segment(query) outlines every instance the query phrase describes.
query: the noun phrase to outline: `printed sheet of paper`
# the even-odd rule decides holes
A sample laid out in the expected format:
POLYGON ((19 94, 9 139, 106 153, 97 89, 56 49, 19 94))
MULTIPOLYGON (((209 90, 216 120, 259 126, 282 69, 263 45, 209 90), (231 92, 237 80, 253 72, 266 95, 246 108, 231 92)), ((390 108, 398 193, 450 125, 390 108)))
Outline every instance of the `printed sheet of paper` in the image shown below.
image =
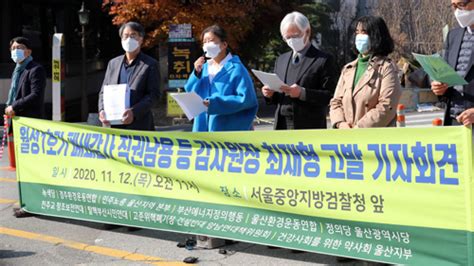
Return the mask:
POLYGON ((423 69, 429 76, 433 80, 448 84, 449 86, 464 85, 468 84, 463 77, 460 76, 441 56, 437 54, 429 55, 425 55, 413 53, 416 59, 421 65, 423 69))
POLYGON ((258 70, 252 69, 252 71, 255 75, 263 84, 267 86, 272 90, 277 92, 281 92, 280 87, 285 84, 284 83, 275 73, 271 73, 263 72, 258 70))
POLYGON ((103 91, 103 101, 106 118, 112 125, 118 125, 123 124, 122 119, 124 113, 126 109, 130 108, 130 91, 126 84, 119 84, 115 85, 105 85, 103 91))
POLYGON ((194 92, 189 92, 191 93, 172 93, 170 94, 180 106, 186 115, 189 120, 191 120, 202 113, 207 111, 207 107, 203 104, 203 100, 199 95, 194 92))

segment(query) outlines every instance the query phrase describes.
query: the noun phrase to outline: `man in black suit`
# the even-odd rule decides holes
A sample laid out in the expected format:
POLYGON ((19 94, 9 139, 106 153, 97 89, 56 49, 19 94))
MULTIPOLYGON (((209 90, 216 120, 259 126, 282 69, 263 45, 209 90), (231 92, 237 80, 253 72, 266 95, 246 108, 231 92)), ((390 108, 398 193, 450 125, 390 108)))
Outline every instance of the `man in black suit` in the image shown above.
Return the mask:
POLYGON ((159 81, 160 83, 158 64, 156 60, 141 52, 141 47, 145 35, 144 28, 139 24, 135 22, 128 22, 120 27, 119 32, 122 42, 122 46, 126 55, 121 55, 109 61, 101 90, 99 96, 98 106, 99 110, 99 119, 105 127, 111 124, 106 119, 103 101, 103 91, 105 85, 126 84, 130 90, 130 108, 125 111, 122 117, 122 124, 112 127, 139 130, 154 130, 154 121, 151 109, 155 100, 159 97, 159 81))
POLYGON ((330 55, 319 50, 311 44, 311 28, 308 19, 302 14, 298 12, 293 12, 286 15, 282 21, 280 27, 280 31, 284 40, 292 50, 279 56, 276 61, 274 71, 285 84, 280 88, 282 92, 275 92, 266 86, 262 87, 262 92, 268 104, 277 104, 275 119, 274 129, 280 130, 291 129, 318 129, 327 127, 326 117, 329 102, 333 95, 336 83, 337 73, 332 57, 330 55))
POLYGON ((450 87, 447 84, 436 81, 431 82, 431 88, 434 94, 439 96, 441 101, 446 102, 446 109, 444 125, 469 125, 474 123, 474 70, 473 66, 474 58, 474 1, 470 0, 451 0, 451 5, 457 20, 460 26, 452 30, 448 34, 445 46, 445 51, 444 58, 457 72, 461 76, 469 83, 467 85, 450 87))
POLYGON ((11 117, 16 116, 21 116, 37 118, 44 118, 44 95, 46 83, 46 73, 43 67, 39 64, 33 61, 32 52, 30 42, 27 38, 21 37, 11 39, 10 44, 11 58, 16 64, 12 77, 11 87, 8 94, 8 98, 6 103, 5 114, 11 117))

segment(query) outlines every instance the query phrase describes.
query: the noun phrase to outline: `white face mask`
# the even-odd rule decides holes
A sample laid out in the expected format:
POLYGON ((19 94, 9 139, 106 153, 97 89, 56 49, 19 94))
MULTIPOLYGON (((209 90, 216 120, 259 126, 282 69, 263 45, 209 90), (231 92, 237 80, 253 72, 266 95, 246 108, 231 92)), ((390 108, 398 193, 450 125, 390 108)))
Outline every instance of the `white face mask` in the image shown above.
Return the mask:
POLYGON ((138 41, 134 39, 129 37, 121 42, 123 48, 125 52, 132 52, 139 48, 139 43, 138 41))
POLYGON ((221 50, 220 46, 213 42, 208 42, 203 45, 203 51, 205 52, 205 56, 210 58, 213 59, 218 56, 221 51, 221 50))
POLYGON ((22 62, 25 58, 24 50, 20 49, 13 49, 15 50, 11 50, 11 58, 14 62, 18 64, 18 63, 22 62))
POLYGON ((459 24, 462 28, 465 28, 470 26, 474 24, 474 10, 462 10, 458 8, 458 9, 455 10, 454 14, 459 24))
POLYGON ((293 51, 298 52, 304 49, 305 48, 305 44, 304 37, 305 36, 298 38, 290 38, 286 40, 286 41, 288 45, 293 51))
POLYGON ((359 53, 363 54, 367 53, 369 49, 370 41, 369 36, 366 34, 357 34, 355 40, 355 44, 356 48, 359 52, 359 53))

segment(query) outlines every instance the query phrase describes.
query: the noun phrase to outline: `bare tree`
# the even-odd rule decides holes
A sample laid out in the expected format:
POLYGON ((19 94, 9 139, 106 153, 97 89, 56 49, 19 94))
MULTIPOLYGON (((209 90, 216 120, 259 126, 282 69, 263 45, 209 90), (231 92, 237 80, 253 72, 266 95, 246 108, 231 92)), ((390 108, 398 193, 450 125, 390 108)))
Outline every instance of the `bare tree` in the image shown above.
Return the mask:
POLYGON ((337 61, 341 66, 345 64, 350 60, 353 53, 350 48, 352 40, 350 39, 352 35, 350 31, 350 27, 356 18, 357 14, 357 8, 358 0, 340 0, 339 9, 332 14, 333 26, 333 30, 339 33, 337 36, 338 40, 334 42, 334 46, 333 46, 337 61))
POLYGON ((453 25, 453 15, 449 5, 449 1, 445 0, 378 0, 373 10, 374 14, 381 17, 386 21, 396 45, 396 49, 393 55, 394 59, 398 59, 403 56, 410 57, 411 52, 429 54, 441 51, 443 44, 443 28, 447 25, 453 25))

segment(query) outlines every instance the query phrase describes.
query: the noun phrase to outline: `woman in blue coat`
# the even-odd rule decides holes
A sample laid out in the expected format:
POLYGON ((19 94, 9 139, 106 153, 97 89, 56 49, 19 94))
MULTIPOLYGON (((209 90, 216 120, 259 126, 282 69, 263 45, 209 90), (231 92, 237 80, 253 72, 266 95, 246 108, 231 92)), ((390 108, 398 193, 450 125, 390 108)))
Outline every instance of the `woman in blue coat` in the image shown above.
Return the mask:
POLYGON ((226 41, 226 33, 220 26, 214 25, 205 29, 201 35, 203 46, 205 56, 200 57, 194 64, 194 70, 187 82, 185 88, 188 93, 193 91, 199 95, 204 99, 203 104, 208 107, 208 111, 201 114, 194 119, 193 132, 232 131, 252 130, 252 124, 258 109, 258 104, 253 83, 248 72, 240 60, 238 56, 232 55, 228 50, 228 45, 226 41))

